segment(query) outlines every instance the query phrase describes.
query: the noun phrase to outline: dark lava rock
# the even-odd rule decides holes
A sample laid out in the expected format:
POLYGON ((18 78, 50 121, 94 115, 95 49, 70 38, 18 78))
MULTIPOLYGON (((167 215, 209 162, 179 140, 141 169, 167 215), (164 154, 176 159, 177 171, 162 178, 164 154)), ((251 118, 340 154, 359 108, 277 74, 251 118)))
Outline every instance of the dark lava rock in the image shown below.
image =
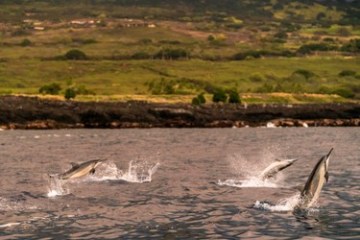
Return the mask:
POLYGON ((65 128, 139 128, 162 127, 229 127, 266 126, 267 122, 272 122, 274 126, 290 127, 313 126, 360 126, 360 104, 351 103, 341 104, 303 104, 293 105, 271 104, 266 105, 262 104, 243 105, 239 104, 207 104, 199 106, 193 106, 189 104, 170 104, 150 103, 142 101, 116 102, 85 102, 52 100, 35 97, 13 96, 0 96, 0 128, 13 129, 42 129, 65 128))

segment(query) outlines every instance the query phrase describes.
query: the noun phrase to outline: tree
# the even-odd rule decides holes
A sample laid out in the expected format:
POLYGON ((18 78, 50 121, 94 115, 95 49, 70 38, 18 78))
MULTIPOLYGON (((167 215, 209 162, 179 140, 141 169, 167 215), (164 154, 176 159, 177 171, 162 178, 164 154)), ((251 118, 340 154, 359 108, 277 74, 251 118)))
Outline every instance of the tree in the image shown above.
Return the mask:
POLYGON ((202 93, 197 96, 197 97, 199 100, 200 104, 205 104, 206 102, 206 100, 204 96, 204 93, 202 93))
POLYGON ((229 93, 229 103, 241 103, 241 100, 239 94, 236 90, 230 90, 229 93))
POLYGON ((64 95, 65 99, 70 100, 70 99, 74 99, 76 97, 76 93, 75 89, 70 87, 71 88, 67 88, 65 91, 65 94, 64 95))
POLYGON ((215 91, 213 95, 212 101, 216 103, 220 102, 224 102, 224 104, 227 100, 227 96, 224 90, 220 89, 219 89, 215 91))
POLYGON ((205 104, 206 102, 206 100, 204 96, 204 93, 202 93, 198 95, 192 99, 192 104, 194 105, 198 105, 205 104))

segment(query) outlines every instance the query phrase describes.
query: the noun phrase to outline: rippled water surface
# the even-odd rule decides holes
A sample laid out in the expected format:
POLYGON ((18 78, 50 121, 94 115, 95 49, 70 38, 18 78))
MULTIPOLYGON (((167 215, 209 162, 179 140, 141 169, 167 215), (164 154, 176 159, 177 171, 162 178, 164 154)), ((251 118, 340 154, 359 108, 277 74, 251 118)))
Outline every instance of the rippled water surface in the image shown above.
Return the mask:
POLYGON ((244 128, 240 129, 151 129, 93 130, 1 131, 0 136, 0 183, 0 239, 37 239, 41 238, 64 239, 190 239, 226 239, 249 238, 288 239, 307 237, 346 239, 359 239, 360 232, 360 128, 244 128), (331 156, 329 170, 330 174, 329 181, 324 187, 316 206, 308 210, 294 211, 294 205, 299 195, 298 186, 303 186, 312 169, 320 157, 328 152, 334 146, 334 151, 331 156), (69 181, 50 182, 48 174, 61 173, 71 168, 70 162, 78 163, 97 158, 109 159, 97 168, 95 174, 69 181), (258 174, 274 160, 285 158, 298 158, 297 162, 278 174, 277 178, 264 182, 257 179, 258 174))

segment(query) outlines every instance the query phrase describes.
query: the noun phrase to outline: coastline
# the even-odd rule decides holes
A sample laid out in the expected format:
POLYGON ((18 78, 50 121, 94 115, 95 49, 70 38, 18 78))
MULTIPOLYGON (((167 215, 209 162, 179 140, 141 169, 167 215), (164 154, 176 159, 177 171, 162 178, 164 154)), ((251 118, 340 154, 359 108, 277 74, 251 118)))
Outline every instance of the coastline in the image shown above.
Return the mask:
POLYGON ((0 96, 0 129, 50 129, 73 128, 191 128, 204 128, 257 127, 265 126, 270 127, 305 127, 328 126, 336 127, 353 126, 360 126, 360 104, 356 103, 306 104, 266 104, 208 104, 197 106, 181 103, 176 104, 158 103, 151 103, 143 101, 113 102, 85 102, 44 99, 36 97, 14 96, 0 96))

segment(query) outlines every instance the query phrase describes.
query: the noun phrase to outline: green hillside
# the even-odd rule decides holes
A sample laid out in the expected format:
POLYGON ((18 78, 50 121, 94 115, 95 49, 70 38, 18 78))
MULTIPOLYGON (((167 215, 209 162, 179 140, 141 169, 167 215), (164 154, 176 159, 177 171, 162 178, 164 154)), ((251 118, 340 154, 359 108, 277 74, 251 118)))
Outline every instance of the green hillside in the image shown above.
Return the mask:
POLYGON ((63 95, 67 88, 77 89, 79 99, 101 98, 105 96, 145 96, 149 99, 158 96, 180 99, 190 99, 195 95, 203 92, 209 96, 219 89, 238 92, 244 96, 249 94, 264 95, 279 92, 293 94, 322 94, 335 101, 331 96, 341 96, 342 100, 357 101, 360 97, 360 50, 359 1, 294 1, 282 0, 260 1, 209 0, 197 1, 94 0, 42 1, 0 1, 0 94, 38 94, 41 88, 50 84, 56 84, 61 88, 56 94, 63 95))

